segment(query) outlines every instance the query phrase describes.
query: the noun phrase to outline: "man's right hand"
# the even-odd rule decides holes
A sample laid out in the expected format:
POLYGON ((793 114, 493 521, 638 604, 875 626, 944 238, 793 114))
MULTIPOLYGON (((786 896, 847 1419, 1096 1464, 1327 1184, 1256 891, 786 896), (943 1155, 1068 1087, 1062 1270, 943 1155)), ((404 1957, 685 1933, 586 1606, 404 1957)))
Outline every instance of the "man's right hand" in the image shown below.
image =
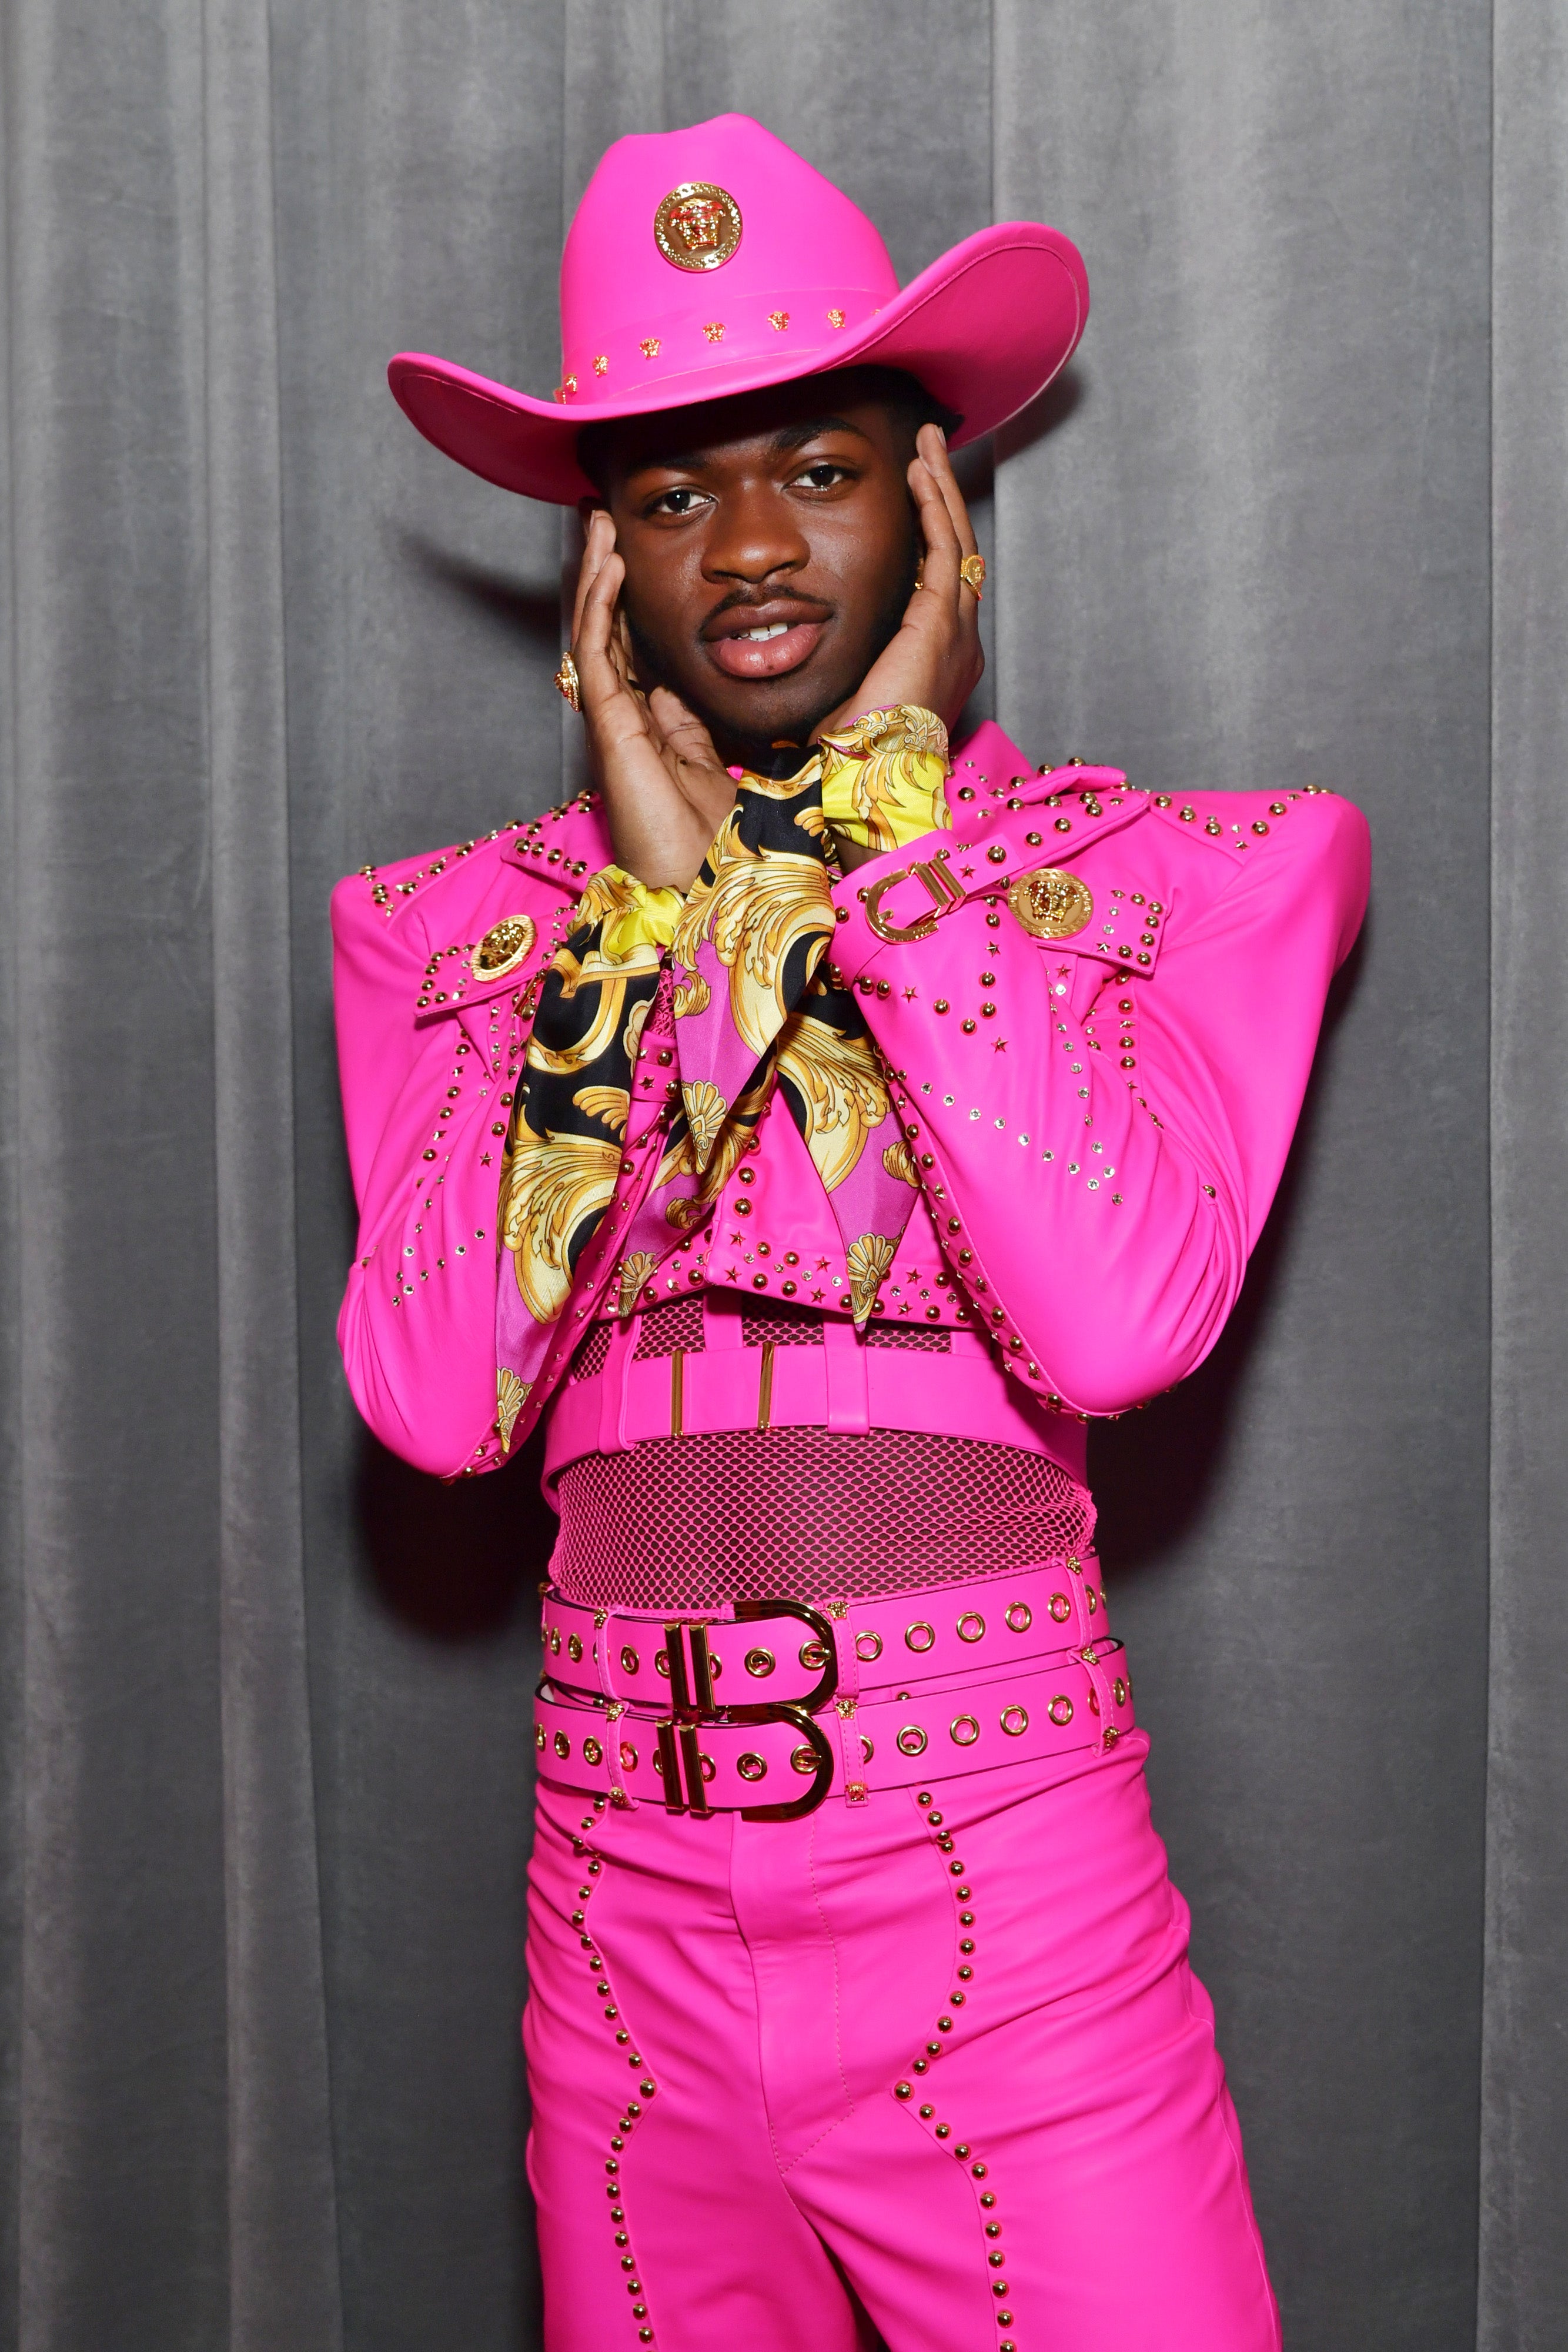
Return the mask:
POLYGON ((736 787, 702 722, 674 693, 657 686, 645 697, 634 684, 628 629, 618 604, 625 566, 615 548, 615 524, 601 507, 591 515, 577 597, 572 646, 595 784, 603 798, 618 864, 650 887, 689 889, 736 795, 736 787))

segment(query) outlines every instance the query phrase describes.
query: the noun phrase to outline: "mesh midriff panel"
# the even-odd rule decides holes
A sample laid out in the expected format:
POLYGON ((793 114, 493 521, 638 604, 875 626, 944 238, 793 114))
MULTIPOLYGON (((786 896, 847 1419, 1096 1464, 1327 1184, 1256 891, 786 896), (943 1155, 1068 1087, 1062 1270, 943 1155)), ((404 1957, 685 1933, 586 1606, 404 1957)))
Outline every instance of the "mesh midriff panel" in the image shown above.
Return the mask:
POLYGON ((1088 1549, 1095 1516, 1088 1493, 1050 1457, 989 1442, 898 1431, 847 1433, 813 1427, 785 1426, 644 1441, 625 1453, 584 1457, 565 1469, 559 1481, 560 1528, 551 1574, 564 1594, 592 1607, 700 1609, 739 1599, 873 1597, 999 1572, 1088 1549))
POLYGON ((669 1357, 677 1351, 700 1352, 704 1348, 703 1306, 700 1295, 688 1295, 643 1311, 638 1318, 637 1339, 633 1352, 634 1361, 669 1357))
POLYGON ((572 1360, 569 1377, 573 1382, 595 1377, 603 1370, 611 1345, 612 1327, 607 1323, 599 1323, 591 1328, 572 1360))
POLYGON ((745 1301, 741 1316, 743 1346, 760 1347, 770 1342, 776 1345, 822 1345, 822 1318, 815 1309, 783 1301, 759 1299, 745 1301))
MULTIPOLYGON (((636 1360, 666 1358, 675 1352, 700 1353, 706 1349, 702 1295, 689 1294, 637 1311, 636 1360)), ((821 1345, 823 1318, 815 1308, 779 1299, 745 1298, 741 1307, 742 1341, 744 1345, 821 1345)), ((923 1324, 872 1321, 863 1336, 868 1347, 947 1354, 951 1352, 951 1330, 923 1324)), ((574 1381, 595 1377, 603 1369, 609 1349, 612 1326, 608 1321, 593 1324, 577 1353, 569 1376, 574 1381)))

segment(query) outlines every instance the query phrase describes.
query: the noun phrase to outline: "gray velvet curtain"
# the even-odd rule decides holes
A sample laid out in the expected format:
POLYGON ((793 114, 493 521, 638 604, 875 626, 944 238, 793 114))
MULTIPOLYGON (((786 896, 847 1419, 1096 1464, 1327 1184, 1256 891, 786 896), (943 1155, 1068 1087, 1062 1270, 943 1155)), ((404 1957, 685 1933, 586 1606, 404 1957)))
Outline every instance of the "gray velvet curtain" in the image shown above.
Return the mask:
POLYGON ((518 2041, 534 1592, 550 1538, 529 1465, 449 1492, 381 1454, 355 1423, 331 1331, 351 1230, 334 1093, 325 907, 332 879, 556 800, 580 753, 549 684, 559 642, 560 520, 482 486, 417 441, 383 390, 388 353, 421 345, 535 388, 555 380, 554 278, 564 221, 608 140, 740 107, 791 140, 876 215, 904 275, 992 217, 1046 216, 1080 239, 1096 291, 1089 338, 1062 383, 969 467, 993 580, 988 704, 1033 754, 1113 760, 1149 786, 1334 784, 1369 810, 1378 861, 1368 934, 1339 984, 1298 1150, 1232 1330, 1186 1389, 1096 1436, 1105 1553, 1155 1738, 1154 1790, 1220 2022, 1293 2352, 1557 2352, 1568 2337, 1567 1606, 1568 1237, 1558 1204, 1568 1132, 1568 8, 1562 0, 4 0, 3 953, 0 1718, 0 2347, 51 2352, 519 2352, 538 2340, 518 2041))

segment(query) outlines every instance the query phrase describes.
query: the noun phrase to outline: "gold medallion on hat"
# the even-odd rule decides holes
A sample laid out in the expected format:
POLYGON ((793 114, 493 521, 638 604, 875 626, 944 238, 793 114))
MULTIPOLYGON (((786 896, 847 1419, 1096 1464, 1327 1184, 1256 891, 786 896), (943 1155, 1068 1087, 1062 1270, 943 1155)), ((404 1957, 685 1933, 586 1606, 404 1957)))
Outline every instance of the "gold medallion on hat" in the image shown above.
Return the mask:
POLYGON ((1073 936, 1086 928, 1093 913, 1093 898, 1089 888, 1077 876, 1059 869, 1043 867, 1018 876, 1008 889, 1008 904, 1024 929, 1036 939, 1062 939, 1073 936))
POLYGON ((528 955, 536 938, 536 926, 529 917, 518 914, 504 919, 493 926, 473 950, 469 962, 476 981, 492 981, 514 971, 528 955))
POLYGON ((685 270, 708 271, 721 267, 732 257, 740 244, 743 223, 738 205, 727 191, 713 183, 685 183, 672 189, 660 203, 653 221, 655 241, 665 260, 685 270))

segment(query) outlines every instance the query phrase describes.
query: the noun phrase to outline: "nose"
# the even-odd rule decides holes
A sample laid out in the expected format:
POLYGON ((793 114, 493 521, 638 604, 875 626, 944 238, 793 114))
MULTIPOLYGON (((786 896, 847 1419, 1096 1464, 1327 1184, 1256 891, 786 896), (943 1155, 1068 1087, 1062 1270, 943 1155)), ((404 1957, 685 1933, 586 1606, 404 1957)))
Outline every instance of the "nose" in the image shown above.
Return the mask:
POLYGON ((727 583, 757 587, 779 575, 803 568, 811 552, 790 503, 773 484, 763 481, 743 487, 722 498, 704 549, 703 575, 716 584, 727 583))

